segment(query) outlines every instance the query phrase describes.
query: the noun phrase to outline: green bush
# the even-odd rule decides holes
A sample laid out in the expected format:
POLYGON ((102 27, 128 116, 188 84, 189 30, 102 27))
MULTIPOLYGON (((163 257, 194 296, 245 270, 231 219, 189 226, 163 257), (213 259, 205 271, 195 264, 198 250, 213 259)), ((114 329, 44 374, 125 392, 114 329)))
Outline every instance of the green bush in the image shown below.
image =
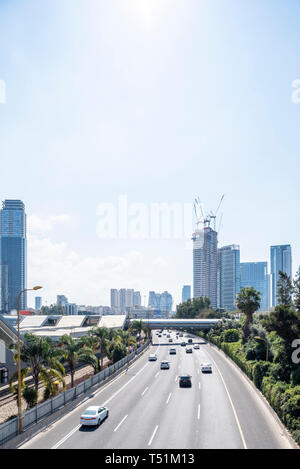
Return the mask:
POLYGON ((226 343, 234 343, 239 341, 240 340, 240 336, 239 332, 235 329, 227 329, 223 334, 223 341, 226 343))
POLYGON ((31 388, 27 386, 23 389, 22 394, 22 395, 27 404, 28 408, 30 409, 34 407, 37 403, 38 397, 38 392, 35 388, 31 388))
POLYGON ((262 382, 264 377, 268 375, 269 370, 272 365, 270 362, 261 361, 257 362, 256 362, 253 368, 253 381, 256 387, 261 390, 261 388, 262 382))

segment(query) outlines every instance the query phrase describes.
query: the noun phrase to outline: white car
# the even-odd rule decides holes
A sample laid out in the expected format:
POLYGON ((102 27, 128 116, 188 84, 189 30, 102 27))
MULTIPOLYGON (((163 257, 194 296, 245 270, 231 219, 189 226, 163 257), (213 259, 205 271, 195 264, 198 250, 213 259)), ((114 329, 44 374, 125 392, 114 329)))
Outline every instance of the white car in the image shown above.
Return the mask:
POLYGON ((197 343, 196 346, 195 344, 193 348, 197 350, 201 349, 200 348, 200 347, 197 343))
POLYGON ((89 406, 84 412, 81 416, 80 419, 80 424, 84 426, 99 426, 103 420, 104 420, 108 417, 109 413, 109 412, 108 408, 104 407, 96 406, 89 406))
POLYGON ((175 355, 176 353, 176 349, 174 348, 170 348, 169 353, 171 355, 175 355))
POLYGON ((170 367, 169 362, 165 361, 162 361, 160 367, 160 369, 169 369, 170 367))
POLYGON ((208 363, 204 363, 206 364, 201 364, 201 369, 202 373, 212 373, 212 365, 208 363))
POLYGON ((148 361, 156 361, 157 360, 157 356, 155 354, 151 354, 150 356, 149 354, 148 361))

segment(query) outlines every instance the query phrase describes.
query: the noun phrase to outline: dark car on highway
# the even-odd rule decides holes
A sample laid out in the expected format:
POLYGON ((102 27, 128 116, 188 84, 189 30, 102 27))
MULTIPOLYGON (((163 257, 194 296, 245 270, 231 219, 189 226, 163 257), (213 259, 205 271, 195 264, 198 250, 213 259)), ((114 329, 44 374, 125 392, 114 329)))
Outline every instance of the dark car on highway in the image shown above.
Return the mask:
POLYGON ((179 387, 192 387, 191 376, 189 375, 183 375, 179 377, 179 387))

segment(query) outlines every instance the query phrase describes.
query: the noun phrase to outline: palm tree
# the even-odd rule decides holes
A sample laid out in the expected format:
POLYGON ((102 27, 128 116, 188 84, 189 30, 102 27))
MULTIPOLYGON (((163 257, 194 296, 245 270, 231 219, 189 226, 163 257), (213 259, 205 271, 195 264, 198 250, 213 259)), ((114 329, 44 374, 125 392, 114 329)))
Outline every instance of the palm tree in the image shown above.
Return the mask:
POLYGON ((74 387, 74 381, 75 369, 78 362, 81 361, 89 364, 93 363, 95 367, 96 358, 92 349, 88 347, 84 344, 84 339, 76 341, 69 335, 65 334, 60 339, 61 347, 60 349, 62 357, 68 364, 70 369, 71 379, 71 387, 74 387))
POLYGON ((129 331, 124 331, 121 329, 117 331, 117 335, 115 341, 119 341, 119 342, 127 347, 131 345, 132 347, 133 345, 135 349, 137 345, 136 338, 130 335, 129 336, 129 331))
POLYGON ((97 350, 98 348, 100 352, 101 368, 102 370, 103 368, 103 364, 104 356, 106 355, 108 346, 109 344, 109 337, 111 337, 111 333, 109 329, 104 327, 97 327, 99 328, 94 328, 90 333, 90 335, 96 339, 98 343, 97 350))
POLYGON ((144 332, 147 334, 148 329, 144 322, 141 320, 136 320, 132 322, 131 329, 135 331, 137 331, 136 332, 138 336, 138 340, 140 343, 141 337, 142 332, 144 332))
MULTIPOLYGON (((29 365, 29 366, 21 370, 21 385, 24 390, 26 389, 24 378, 31 372, 34 382, 34 387, 36 398, 38 397, 38 391, 39 381, 46 379, 47 375, 55 375, 57 379, 65 385, 64 381, 65 371, 60 361, 60 353, 55 342, 48 337, 40 337, 36 336, 31 333, 25 333, 21 347, 21 351, 20 355, 23 362, 29 365)), ((10 377, 10 388, 13 393, 17 392, 17 387, 12 384, 17 378, 17 373, 16 373, 10 377)), ((16 344, 12 344, 10 349, 16 351, 16 344)), ((25 395, 33 395, 27 388, 25 395)), ((17 352, 16 352, 14 358, 17 361, 17 352)))
POLYGON ((245 322, 243 326, 243 331, 244 339, 248 338, 250 334, 250 325, 253 321, 253 315, 260 307, 260 298, 261 294, 252 287, 246 287, 241 290, 237 297, 237 306, 240 311, 245 315, 245 322))

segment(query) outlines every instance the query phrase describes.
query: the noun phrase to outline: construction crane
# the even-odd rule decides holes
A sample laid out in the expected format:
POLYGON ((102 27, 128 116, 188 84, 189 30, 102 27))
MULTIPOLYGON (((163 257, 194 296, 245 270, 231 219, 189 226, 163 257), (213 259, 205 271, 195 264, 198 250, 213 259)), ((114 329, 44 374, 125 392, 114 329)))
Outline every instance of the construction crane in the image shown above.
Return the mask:
POLYGON ((225 196, 225 194, 223 194, 219 203, 217 210, 214 212, 211 211, 209 215, 210 219, 213 220, 214 220, 214 231, 216 231, 216 221, 217 215, 221 206, 222 203, 225 196))
POLYGON ((210 227, 212 221, 213 219, 214 226, 214 231, 216 231, 216 218, 222 203, 225 196, 225 194, 223 194, 220 201, 216 211, 214 213, 212 210, 209 214, 205 215, 203 209, 202 204, 199 197, 194 199, 194 208, 196 219, 196 223, 198 229, 199 225, 199 224, 203 224, 204 227, 210 227))

